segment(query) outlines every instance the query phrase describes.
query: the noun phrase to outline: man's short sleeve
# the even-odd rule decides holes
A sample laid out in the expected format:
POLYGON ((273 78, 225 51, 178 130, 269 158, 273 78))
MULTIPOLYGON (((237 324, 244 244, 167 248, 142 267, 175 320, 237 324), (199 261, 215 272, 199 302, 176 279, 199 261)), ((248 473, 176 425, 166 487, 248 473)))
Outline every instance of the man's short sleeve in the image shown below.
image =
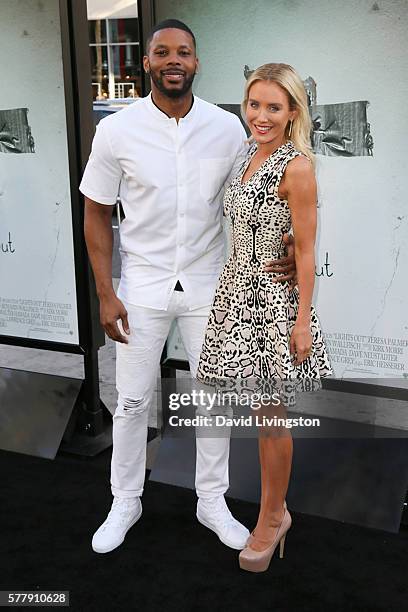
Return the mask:
POLYGON ((248 150, 248 139, 245 131, 239 119, 237 119, 238 124, 237 127, 237 151, 233 166, 229 176, 226 182, 227 186, 237 174, 245 161, 248 150))
POLYGON ((95 135, 93 140, 91 153, 82 178, 79 188, 84 195, 99 203, 109 205, 115 205, 119 191, 120 182, 122 177, 122 171, 118 160, 114 157, 104 121, 105 120, 101 120, 97 127, 95 135))

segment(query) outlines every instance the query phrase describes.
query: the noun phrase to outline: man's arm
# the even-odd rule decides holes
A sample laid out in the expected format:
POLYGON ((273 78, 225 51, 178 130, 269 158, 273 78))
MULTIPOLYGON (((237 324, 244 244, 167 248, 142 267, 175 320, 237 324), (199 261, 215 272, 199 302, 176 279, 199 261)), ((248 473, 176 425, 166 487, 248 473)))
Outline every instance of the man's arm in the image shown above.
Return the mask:
POLYGON ((276 273, 280 273, 280 276, 272 280, 272 282, 281 282, 290 281, 292 289, 297 285, 297 273, 295 257, 295 240, 293 236, 288 234, 283 234, 283 241, 286 247, 286 256, 280 259, 267 261, 263 269, 267 272, 276 273))
POLYGON ((123 328, 126 334, 130 334, 126 308, 116 295, 112 283, 112 261, 113 241, 112 218, 113 205, 100 204, 85 196, 85 221, 84 225, 85 237, 88 253, 95 279, 96 287, 100 303, 100 317, 101 323, 109 337, 117 342, 128 343, 127 337, 120 333, 117 322, 121 318, 123 328))

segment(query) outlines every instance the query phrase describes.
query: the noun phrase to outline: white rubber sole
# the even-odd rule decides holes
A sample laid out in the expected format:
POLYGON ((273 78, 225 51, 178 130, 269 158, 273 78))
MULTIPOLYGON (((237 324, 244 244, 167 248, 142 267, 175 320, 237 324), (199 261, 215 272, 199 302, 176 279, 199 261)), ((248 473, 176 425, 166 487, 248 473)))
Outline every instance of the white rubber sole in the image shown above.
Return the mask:
MULTIPOLYGON (((246 545, 246 539, 242 546, 238 546, 225 538, 222 537, 216 530, 213 525, 212 525, 202 518, 196 513, 197 520, 204 526, 206 527, 215 533, 218 537, 221 542, 228 547, 235 550, 242 550, 246 545)), ((248 535, 249 537, 249 533, 248 531, 248 535)))
POLYGON ((141 509, 138 515, 134 518, 124 534, 123 537, 120 542, 117 543, 109 548, 100 548, 96 546, 95 547, 92 541, 92 548, 94 552, 101 554, 107 553, 113 551, 123 543, 125 539, 125 537, 130 529, 140 518, 142 514, 142 509, 141 509))

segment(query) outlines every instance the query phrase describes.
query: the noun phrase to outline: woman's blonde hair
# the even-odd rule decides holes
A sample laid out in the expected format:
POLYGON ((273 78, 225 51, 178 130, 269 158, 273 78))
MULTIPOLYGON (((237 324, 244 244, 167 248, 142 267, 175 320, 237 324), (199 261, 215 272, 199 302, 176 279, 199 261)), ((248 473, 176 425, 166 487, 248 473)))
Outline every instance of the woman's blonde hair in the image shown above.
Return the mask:
MULTIPOLYGON (((250 89, 253 84, 258 81, 266 81, 275 82, 286 91, 289 101, 289 106, 291 110, 298 110, 297 114, 293 121, 290 139, 292 140, 296 149, 303 153, 314 165, 315 161, 315 157, 312 150, 310 138, 312 125, 308 108, 307 94, 302 81, 300 77, 294 69, 289 65, 281 63, 269 63, 261 66, 254 70, 249 76, 245 86, 244 99, 241 105, 242 115, 245 119, 250 89)), ((288 122, 285 131, 286 138, 289 139, 289 132, 290 122, 288 122)))

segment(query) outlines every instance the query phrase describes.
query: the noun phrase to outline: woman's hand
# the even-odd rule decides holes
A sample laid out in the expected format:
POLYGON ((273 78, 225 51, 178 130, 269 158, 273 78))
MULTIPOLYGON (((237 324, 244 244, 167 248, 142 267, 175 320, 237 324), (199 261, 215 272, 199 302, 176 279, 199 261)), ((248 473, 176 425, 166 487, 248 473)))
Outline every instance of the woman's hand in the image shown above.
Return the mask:
POLYGON ((312 345, 312 337, 310 329, 310 324, 301 324, 297 322, 293 329, 290 340, 290 352, 294 360, 294 365, 298 365, 310 356, 310 353, 312 345))

